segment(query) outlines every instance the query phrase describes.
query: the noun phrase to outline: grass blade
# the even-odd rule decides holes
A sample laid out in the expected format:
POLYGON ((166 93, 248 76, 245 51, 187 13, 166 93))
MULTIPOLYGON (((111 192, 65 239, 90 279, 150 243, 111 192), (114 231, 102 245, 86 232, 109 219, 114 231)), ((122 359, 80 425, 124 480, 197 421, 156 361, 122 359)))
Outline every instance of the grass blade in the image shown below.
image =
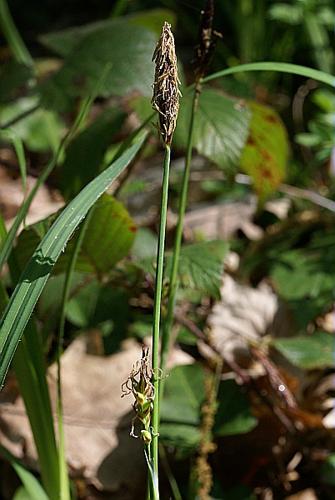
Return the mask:
POLYGON ((48 500, 48 497, 39 482, 31 472, 21 465, 21 463, 3 447, 0 445, 0 452, 1 456, 7 460, 11 465, 14 469, 21 480, 26 492, 30 496, 28 497, 37 500, 48 500))
POLYGON ((2 136, 4 139, 9 140, 12 144, 16 154, 19 166, 22 184, 22 188, 24 193, 26 192, 27 176, 26 160, 25 157, 23 143, 19 136, 12 129, 8 128, 0 131, 0 137, 2 136))
MULTIPOLYGON (((46 368, 42 343, 34 322, 30 321, 26 328, 26 333, 19 345, 13 360, 13 364, 21 395, 24 401, 38 455, 41 474, 43 484, 51 500, 59 500, 58 455, 50 399, 46 376, 46 368)), ((12 281, 17 282, 20 274, 16 260, 13 255, 9 260, 9 268, 12 281)), ((2 282, 0 280, 0 306, 2 311, 7 305, 9 298, 2 282)), ((3 218, 0 214, 0 242, 6 238, 6 230, 3 218)))
POLYGON ((242 72, 259 71, 271 71, 288 73, 302 76, 313 79, 331 86, 335 88, 335 77, 332 75, 319 70, 299 65, 289 63, 273 62, 258 62, 256 63, 244 64, 225 69, 208 76, 203 79, 203 83, 205 83, 218 78, 242 72))
POLYGON ((76 228, 94 203, 131 161, 135 156, 144 141, 144 136, 140 141, 127 150, 122 156, 83 189, 69 204, 52 226, 34 253, 22 275, 0 322, 0 386, 2 386, 10 364, 25 327, 40 295, 57 260, 76 228))

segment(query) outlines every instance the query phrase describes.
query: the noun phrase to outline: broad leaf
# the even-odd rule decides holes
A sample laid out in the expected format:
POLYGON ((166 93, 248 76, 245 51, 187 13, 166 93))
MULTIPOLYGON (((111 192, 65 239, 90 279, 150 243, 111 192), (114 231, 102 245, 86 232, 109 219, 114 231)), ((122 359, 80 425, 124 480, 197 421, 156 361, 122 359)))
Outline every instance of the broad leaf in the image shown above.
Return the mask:
POLYGON ((299 336, 291 338, 282 338, 274 339, 272 343, 291 363, 303 369, 320 369, 334 366, 334 335, 323 332, 316 332, 311 335, 299 336))
POLYGON ((221 436, 240 434, 246 433, 254 429, 257 424, 257 419, 252 415, 249 402, 247 397, 243 392, 240 386, 238 386, 234 380, 226 380, 220 384, 220 387, 218 396, 219 406, 216 414, 215 425, 213 430, 214 434, 221 436))
MULTIPOLYGON (((13 133, 23 141, 28 148, 33 151, 45 151, 50 150, 55 151, 59 145, 63 132, 64 127, 62 121, 56 113, 40 108, 35 111, 11 126, 13 133)), ((38 104, 38 99, 35 96, 31 97, 26 97, 16 100, 16 102, 1 108, 1 117, 2 123, 9 121, 19 115, 33 108, 38 104)))
POLYGON ((40 87, 42 95, 42 100, 48 107, 62 109, 66 108, 75 96, 84 95, 96 86, 97 80, 104 71, 108 70, 100 89, 100 95, 106 97, 112 95, 124 95, 133 91, 138 91, 145 95, 151 95, 154 69, 151 60, 157 37, 149 30, 123 19, 118 19, 93 24, 63 33, 61 43, 58 35, 57 39, 57 46, 61 45, 63 51, 66 55, 63 67, 40 87))
MULTIPOLYGON (((214 162, 223 169, 229 169, 237 165, 243 148, 247 139, 250 116, 250 112, 247 105, 241 101, 226 96, 218 91, 204 89, 200 96, 198 109, 196 113, 194 127, 194 146, 200 154, 214 162)), ((192 102, 192 92, 186 92, 181 101, 180 110, 174 140, 176 146, 184 149, 186 148, 192 102)))
MULTIPOLYGON (((134 240, 137 228, 123 204, 114 199, 111 195, 104 194, 98 201, 95 207, 87 228, 76 265, 76 270, 88 273, 94 273, 99 276, 114 267, 116 263, 128 254, 134 240)), ((33 253, 35 248, 46 234, 55 218, 55 214, 46 219, 35 224, 29 227, 20 234, 16 248, 16 256, 22 268, 27 262, 33 253)), ((68 256, 71 255, 72 243, 71 241, 65 253, 60 258, 53 272, 58 273, 64 272, 66 268, 68 260, 68 256)))
POLYGON ((316 298, 324 293, 332 294, 334 286, 335 269, 331 262, 329 266, 325 265, 327 261, 327 256, 323 254, 309 254, 307 248, 306 251, 298 249, 285 252, 279 255, 271 273, 271 277, 277 290, 282 297, 288 300, 307 298, 316 298))
POLYGON ((73 233, 91 207, 108 187, 114 179, 118 176, 134 157, 143 143, 144 138, 131 147, 107 169, 82 190, 76 198, 72 200, 55 222, 36 250, 25 269, 12 295, 9 303, 2 317, 0 325, 0 384, 2 385, 18 343, 23 333, 25 327, 40 295, 56 262, 73 233))
POLYGON ((104 346, 104 354, 110 354, 119 348, 120 343, 124 338, 130 316, 128 303, 129 299, 127 292, 124 290, 108 284, 103 286, 98 281, 94 281, 87 286, 81 289, 68 303, 66 309, 66 315, 68 320, 79 328, 88 329, 98 329, 102 334, 102 338, 104 346))
POLYGON ((168 446, 173 446, 177 448, 180 454, 184 455, 187 450, 191 451, 196 448, 199 444, 201 437, 201 433, 199 427, 193 425, 170 423, 162 422, 159 431, 160 435, 160 439, 168 446))
MULTIPOLYGON (((216 298, 220 298, 220 289, 224 265, 224 259, 228 249, 228 245, 223 241, 215 240, 183 246, 180 254, 179 267, 179 277, 181 285, 186 288, 196 289, 216 298)), ((171 256, 167 261, 166 275, 169 276, 169 268, 171 264, 171 256)))
POLYGON ((261 198, 265 197, 270 193, 275 190, 285 177, 286 166, 288 157, 288 139, 286 130, 282 121, 276 111, 269 107, 252 101, 247 102, 252 112, 249 136, 247 141, 240 161, 241 167, 252 178, 255 189, 261 198))
POLYGON ((196 364, 175 367, 169 374, 165 381, 164 392, 164 397, 161 406, 161 418, 162 422, 171 422, 192 425, 198 425, 200 420, 200 411, 204 396, 204 372, 200 364, 196 364))
POLYGON ((67 199, 71 199, 90 181, 101 171, 104 155, 115 133, 119 131, 125 117, 124 113, 114 109, 109 109, 104 112, 88 127, 74 139, 67 149, 65 161, 61 168, 60 175, 60 184, 62 192, 67 199))
POLYGON ((40 36, 39 39, 42 44, 64 57, 70 54, 77 45, 88 35, 107 27, 111 29, 115 27, 119 28, 121 25, 132 24, 140 26, 150 30, 159 36, 160 35, 162 26, 165 20, 173 26, 175 23, 175 14, 170 10, 162 8, 158 8, 150 10, 137 12, 128 16, 125 16, 121 19, 109 19, 75 27, 68 28, 57 32, 48 33, 40 36))
POLYGON ((18 63, 13 60, 1 65, 0 72, 1 89, 0 90, 0 102, 8 101, 16 97, 20 90, 22 86, 26 84, 29 79, 33 76, 32 68, 18 63))
MULTIPOLYGON (((178 276, 182 287, 196 290, 216 298, 220 298, 220 288, 224 265, 224 259, 229 247, 227 243, 221 240, 214 240, 182 246, 180 254, 178 272, 178 276)), ((148 258, 137 263, 144 271, 153 275, 155 270, 154 266, 155 264, 153 258, 148 258)), ((165 268, 164 272, 167 277, 169 276, 172 263, 172 254, 166 256, 165 268)))

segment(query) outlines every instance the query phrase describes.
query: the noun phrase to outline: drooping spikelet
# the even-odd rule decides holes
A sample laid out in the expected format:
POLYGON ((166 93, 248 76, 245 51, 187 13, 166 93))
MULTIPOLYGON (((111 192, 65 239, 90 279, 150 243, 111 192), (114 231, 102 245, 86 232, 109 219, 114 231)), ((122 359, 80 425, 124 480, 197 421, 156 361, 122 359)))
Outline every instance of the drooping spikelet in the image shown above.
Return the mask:
POLYGON ((152 104, 153 108, 157 110, 159 114, 159 129, 165 144, 170 145, 176 125, 179 107, 179 95, 180 97, 177 61, 175 51, 174 39, 170 25, 166 21, 163 26, 161 35, 153 55, 153 60, 156 66, 155 71, 155 78, 153 86, 153 91, 152 104))

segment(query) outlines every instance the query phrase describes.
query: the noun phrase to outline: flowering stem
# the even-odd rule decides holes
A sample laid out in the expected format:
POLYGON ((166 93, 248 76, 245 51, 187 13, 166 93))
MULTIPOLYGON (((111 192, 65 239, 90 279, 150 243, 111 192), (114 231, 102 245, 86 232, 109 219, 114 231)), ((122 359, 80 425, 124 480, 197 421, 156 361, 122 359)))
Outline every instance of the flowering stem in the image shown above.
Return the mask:
MULTIPOLYGON (((172 264, 169 282, 169 290, 167 310, 167 314, 165 319, 162 333, 161 362, 160 369, 164 372, 169 351, 174 309, 178 287, 178 268, 183 231, 184 218, 187 204, 188 190, 192 155, 194 132, 194 120, 199 98, 201 86, 199 81, 195 87, 193 97, 189 126, 186 157, 185 162, 179 204, 178 220, 176 230, 172 260, 172 264)), ((160 384, 160 400, 163 395, 164 386, 164 382, 160 384)))
POLYGON ((161 306, 161 301, 163 277, 164 252, 168 197, 170 159, 170 146, 166 144, 165 149, 162 190, 160 220, 157 257, 154 304, 153 316, 153 337, 152 358, 153 380, 155 395, 153 403, 152 423, 153 431, 152 448, 153 470, 158 479, 158 443, 159 421, 159 386, 160 382, 159 371, 159 344, 160 328, 161 306))

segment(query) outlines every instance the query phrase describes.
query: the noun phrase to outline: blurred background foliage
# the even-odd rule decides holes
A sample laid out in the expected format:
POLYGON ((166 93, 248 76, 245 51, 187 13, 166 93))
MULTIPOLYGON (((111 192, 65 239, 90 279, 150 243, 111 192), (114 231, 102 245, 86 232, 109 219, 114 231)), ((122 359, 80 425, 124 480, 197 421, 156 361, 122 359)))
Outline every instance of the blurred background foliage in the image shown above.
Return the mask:
MULTIPOLYGON (((203 88, 195 123, 193 172, 190 188, 190 213, 203 208, 201 228, 186 226, 179 274, 180 284, 175 335, 179 346, 192 357, 194 364, 174 367, 166 382, 166 396, 163 402, 161 438, 166 452, 162 498, 174 497, 232 499, 334 499, 335 451, 334 419, 328 423, 334 400, 334 328, 335 96, 334 89, 301 76, 276 72, 246 72, 216 80, 203 88), (224 319, 228 308, 238 312, 232 333, 243 340, 231 356, 214 346, 224 359, 224 377, 220 381, 201 343, 213 311, 219 305, 224 319), (258 292, 266 282, 279 304, 276 315, 282 326, 278 337, 275 318, 267 324, 252 316, 253 302, 239 302, 246 288, 258 292), (241 204, 253 208, 247 230, 242 223, 228 235, 205 230, 210 224, 208 207, 230 206, 243 219, 241 204), (234 304, 221 304, 222 273, 230 274, 241 287, 234 304), (199 493, 203 484, 199 456, 210 465, 212 485, 205 497, 199 493), (223 262, 228 253, 228 242, 240 266, 224 269, 223 262), (213 424, 206 430, 204 402, 211 407, 213 424), (271 203, 289 202, 284 216, 270 207, 271 203), (246 322, 261 330, 249 340, 246 322), (251 370, 258 363, 265 369, 260 377, 251 370), (204 452, 204 443, 215 443, 211 453, 204 452), (248 350, 246 367, 238 355, 248 350), (250 310, 252 315, 245 320, 241 311, 250 310), (285 393, 294 393, 294 404, 285 393)), ((183 95, 174 144, 171 184, 171 211, 176 212, 191 106, 190 86, 194 80, 194 62, 203 0, 128 0, 106 1, 50 0, 11 0, 8 6, 27 49, 17 49, 4 34, 0 35, 0 164, 9 179, 20 180, 15 189, 38 177, 54 154, 87 95, 95 94, 95 101, 84 124, 60 156, 46 186, 59 203, 42 216, 26 223, 12 254, 22 270, 54 220, 63 201, 69 202, 86 184, 106 168, 144 120, 151 134, 135 168, 112 193, 104 195, 93 210, 78 257, 66 312, 65 347, 82 333, 94 332, 94 354, 107 356, 117 352, 126 337, 140 341, 150 334, 156 231, 160 146, 151 116, 150 98, 153 75, 152 53, 163 22, 168 19, 175 32, 183 95)), ((272 61, 300 64, 335 74, 335 10, 333 0, 294 0, 280 3, 272 0, 216 0, 213 26, 217 33, 215 53, 207 74, 242 63, 272 61)), ((65 272, 75 244, 75 237, 61 257, 38 303, 35 318, 48 365, 56 356, 56 331, 59 320, 65 272)), ((174 227, 173 216, 168 230, 167 270, 170 264, 174 227)), ((7 202, 1 200, 7 222, 16 214, 7 202)), ((16 279, 4 272, 5 290, 12 291, 16 279)), ((221 226, 220 216, 212 225, 221 226)), ((2 495, 9 487, 4 480, 2 495)), ((269 314, 265 301, 263 316, 269 314)))

